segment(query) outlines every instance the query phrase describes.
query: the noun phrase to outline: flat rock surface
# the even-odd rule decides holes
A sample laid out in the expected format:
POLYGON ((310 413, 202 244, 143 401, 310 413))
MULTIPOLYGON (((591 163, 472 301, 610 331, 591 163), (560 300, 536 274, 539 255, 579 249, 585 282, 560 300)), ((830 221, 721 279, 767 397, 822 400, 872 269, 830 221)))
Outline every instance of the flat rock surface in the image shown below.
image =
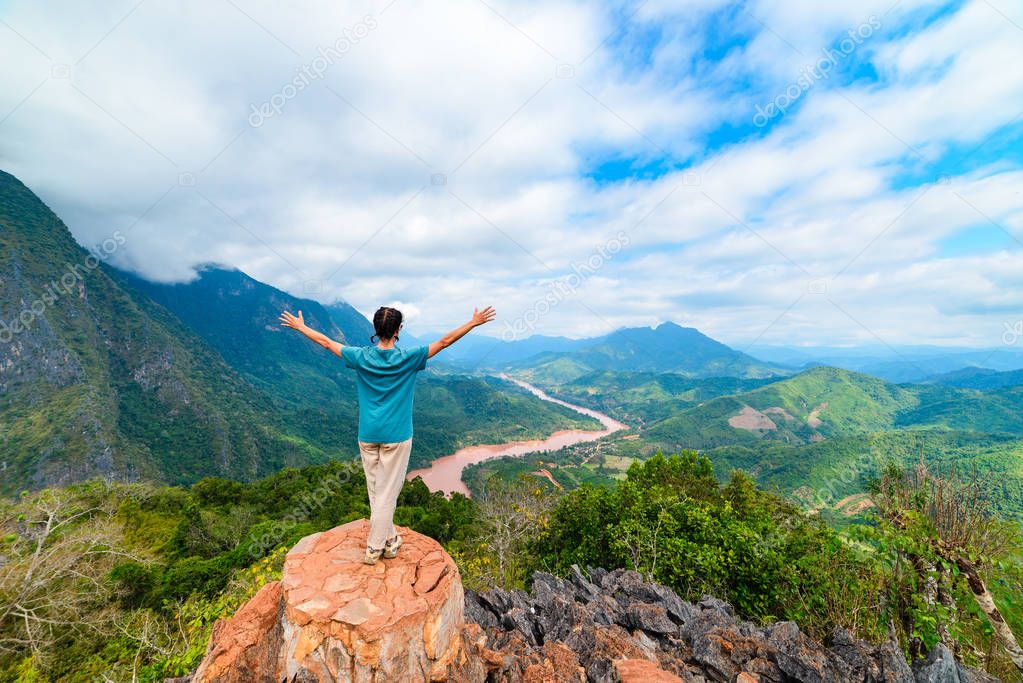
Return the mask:
POLYGON ((447 583, 460 580, 454 564, 436 541, 406 529, 399 529, 403 542, 397 558, 380 560, 374 565, 364 565, 365 544, 369 531, 369 521, 359 520, 302 539, 287 555, 281 583, 289 621, 297 625, 339 623, 352 627, 363 639, 374 639, 379 633, 391 630, 402 620, 419 618, 448 597, 447 583))

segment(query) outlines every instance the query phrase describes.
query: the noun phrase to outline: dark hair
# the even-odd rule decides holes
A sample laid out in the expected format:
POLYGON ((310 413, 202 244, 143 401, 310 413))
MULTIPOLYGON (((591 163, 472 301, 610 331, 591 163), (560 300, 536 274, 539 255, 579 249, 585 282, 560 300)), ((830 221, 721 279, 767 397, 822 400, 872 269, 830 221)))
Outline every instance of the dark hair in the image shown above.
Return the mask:
POLYGON ((376 339, 389 339, 393 338, 397 339, 397 333, 402 323, 403 319, 402 313, 396 309, 389 307, 380 307, 376 312, 373 319, 373 323, 376 334, 371 337, 371 342, 376 344, 376 339))

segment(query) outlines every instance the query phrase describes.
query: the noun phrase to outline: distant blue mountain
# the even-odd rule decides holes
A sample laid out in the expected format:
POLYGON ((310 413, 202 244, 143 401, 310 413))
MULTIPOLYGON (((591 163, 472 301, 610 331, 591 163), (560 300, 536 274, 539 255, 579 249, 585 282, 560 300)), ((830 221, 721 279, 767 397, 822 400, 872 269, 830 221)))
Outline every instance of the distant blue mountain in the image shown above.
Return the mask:
POLYGON ((551 350, 508 364, 537 380, 558 383, 572 380, 590 372, 604 370, 650 372, 670 372, 690 377, 739 377, 754 378, 791 375, 791 369, 777 364, 767 363, 732 348, 707 336, 693 328, 683 327, 671 322, 665 322, 655 328, 645 327, 623 328, 602 337, 576 341, 573 348, 566 350, 551 350))
POLYGON ((1023 370, 1023 350, 1010 347, 990 349, 979 349, 963 347, 942 347, 930 345, 918 345, 892 348, 879 346, 850 348, 836 347, 782 347, 761 345, 752 347, 750 352, 760 358, 777 363, 806 368, 825 365, 868 374, 896 383, 924 382, 935 376, 964 369, 981 367, 999 371, 1023 370))
POLYGON ((1023 386, 1023 370, 999 371, 987 368, 971 367, 931 377, 924 383, 965 388, 987 390, 1018 386, 1023 386))

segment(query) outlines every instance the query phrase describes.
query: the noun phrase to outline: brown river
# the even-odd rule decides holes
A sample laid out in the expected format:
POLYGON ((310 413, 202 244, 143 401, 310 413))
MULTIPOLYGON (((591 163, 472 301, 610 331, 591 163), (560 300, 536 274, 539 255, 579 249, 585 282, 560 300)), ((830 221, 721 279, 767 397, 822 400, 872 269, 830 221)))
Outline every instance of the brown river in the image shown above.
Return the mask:
POLYGON ((446 494, 457 492, 470 496, 469 491, 461 477, 463 471, 468 465, 503 456, 520 456, 532 453, 556 450, 566 446, 595 440, 624 428, 625 425, 602 413, 552 397, 533 385, 501 374, 502 379, 510 381, 527 390, 539 399, 557 404, 594 418, 601 422, 605 429, 591 431, 575 429, 555 431, 544 439, 514 441, 498 444, 470 446, 461 449, 452 454, 438 458, 429 467, 410 471, 407 476, 408 481, 421 476, 431 491, 442 491, 446 494))

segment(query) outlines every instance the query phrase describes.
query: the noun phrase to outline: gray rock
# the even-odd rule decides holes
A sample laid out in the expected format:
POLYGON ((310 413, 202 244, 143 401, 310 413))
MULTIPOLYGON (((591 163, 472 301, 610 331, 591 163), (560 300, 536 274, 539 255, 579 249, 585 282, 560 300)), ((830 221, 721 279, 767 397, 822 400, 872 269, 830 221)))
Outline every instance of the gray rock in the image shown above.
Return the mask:
POLYGON ((835 654, 849 666, 853 680, 870 681, 881 681, 881 666, 873 657, 873 649, 869 644, 859 640, 848 630, 837 626, 833 631, 831 637, 831 651, 835 654))
POLYGON ((545 607, 536 609, 535 622, 540 642, 564 640, 579 624, 592 620, 580 604, 560 597, 554 597, 545 607))
POLYGON ((569 580, 575 589, 576 600, 585 603, 602 594, 602 590, 599 586, 599 578, 593 578, 595 575, 601 578, 607 573, 603 570, 591 570, 590 574, 592 579, 588 579, 582 572, 577 565, 572 565, 569 580))
POLYGON ((643 584, 636 589, 637 597, 640 601, 659 605, 663 607, 671 619, 680 625, 695 617, 698 612, 697 608, 690 603, 684 601, 670 588, 657 584, 643 584))
POLYGON ((679 627, 668 617, 666 611, 660 606, 647 603, 635 603, 626 608, 625 612, 627 624, 622 624, 630 628, 640 629, 643 631, 654 634, 668 634, 675 633, 679 627))
POLYGON ((557 642, 575 654, 589 681, 618 681, 613 662, 623 657, 643 657, 661 662, 665 669, 680 672, 685 681, 734 681, 742 671, 756 676, 761 683, 849 683, 991 683, 996 679, 960 665, 946 648, 935 648, 926 660, 911 668, 896 641, 875 645, 861 640, 848 630, 835 628, 827 647, 804 634, 794 622, 780 622, 764 627, 738 620, 730 604, 706 595, 695 605, 684 600, 668 587, 645 582, 637 572, 621 569, 610 571, 574 568, 565 580, 542 572, 534 574, 532 592, 493 590, 478 594, 466 590, 466 617, 487 629, 492 647, 504 653, 507 661, 489 674, 488 681, 516 681, 530 661, 543 661, 541 648, 557 642))
POLYGON ((914 683, 914 675, 898 643, 892 640, 888 640, 877 648, 876 656, 880 669, 879 683, 914 683))
POLYGON ((930 651, 925 659, 914 664, 913 669, 916 683, 998 683, 998 679, 985 672, 965 666, 956 660, 952 652, 944 645, 939 643, 930 651))
POLYGON ((695 616, 684 623, 680 631, 685 640, 692 642, 697 635, 707 632, 715 628, 730 629, 736 626, 735 620, 724 609, 706 609, 697 612, 695 616))
POLYGON ((734 610, 731 605, 724 601, 709 595, 705 595, 701 599, 697 606, 702 610, 709 609, 724 611, 728 616, 733 617, 735 616, 734 610))
POLYGON ((960 680, 964 683, 1001 683, 999 679, 985 672, 959 664, 959 670, 960 680))
POLYGON ((741 670, 731 659, 723 644, 728 641, 721 638, 719 634, 714 632, 703 632, 695 636, 692 642, 692 656, 695 661, 702 666, 709 680, 716 681, 733 681, 741 670))
POLYGON ((536 646, 542 644, 543 639, 538 630, 535 616, 531 611, 518 607, 514 607, 502 615, 501 624, 508 630, 513 630, 519 632, 531 646, 536 646))
POLYGON ((484 628, 498 628, 500 625, 497 615, 488 605, 481 600, 478 594, 470 589, 464 589, 464 607, 465 617, 468 622, 475 623, 484 628))
POLYGON ((588 604, 584 608, 595 623, 608 626, 614 624, 624 625, 626 619, 624 610, 620 604, 615 600, 602 594, 597 596, 588 604))
POLYGON ((916 663, 913 668, 916 683, 962 683, 959 672, 959 667, 950 650, 944 645, 939 643, 930 651, 925 659, 916 663))

